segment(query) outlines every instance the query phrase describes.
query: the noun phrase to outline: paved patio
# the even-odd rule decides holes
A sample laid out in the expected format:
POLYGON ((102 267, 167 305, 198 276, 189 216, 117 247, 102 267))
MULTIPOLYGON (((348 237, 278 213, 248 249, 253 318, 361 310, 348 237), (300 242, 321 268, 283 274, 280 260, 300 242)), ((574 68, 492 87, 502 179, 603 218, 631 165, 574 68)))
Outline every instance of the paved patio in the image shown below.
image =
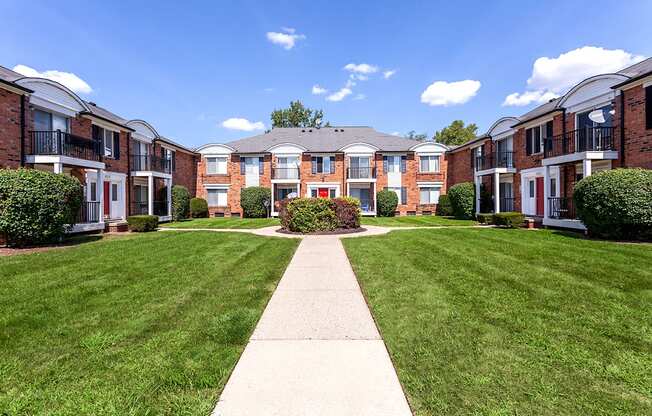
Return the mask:
POLYGON ((304 237, 262 316, 244 352, 234 370, 213 412, 215 416, 278 415, 398 416, 412 415, 387 351, 376 327, 338 236, 309 236, 304 237))

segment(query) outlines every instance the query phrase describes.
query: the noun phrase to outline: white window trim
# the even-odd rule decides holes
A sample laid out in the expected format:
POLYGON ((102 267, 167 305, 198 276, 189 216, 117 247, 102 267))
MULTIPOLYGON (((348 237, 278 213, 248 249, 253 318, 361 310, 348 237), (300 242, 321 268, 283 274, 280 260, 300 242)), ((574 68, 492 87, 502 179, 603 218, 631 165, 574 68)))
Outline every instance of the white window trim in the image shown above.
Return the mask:
POLYGON ((216 156, 210 155, 212 156, 205 156, 206 162, 206 174, 209 175, 228 175, 228 156, 220 155, 216 156), (215 163, 216 168, 216 172, 210 172, 209 169, 209 164, 208 159, 224 159, 225 161, 225 171, 223 172, 219 172, 217 160, 215 163))
MULTIPOLYGON (((441 173, 441 156, 438 154, 420 154, 419 157, 419 161, 418 172, 421 173, 441 173), (428 158, 429 161, 431 157, 436 158, 437 158, 437 169, 435 170, 421 170, 421 162, 424 157, 428 158)), ((429 168, 430 167, 430 163, 428 163, 429 168)))

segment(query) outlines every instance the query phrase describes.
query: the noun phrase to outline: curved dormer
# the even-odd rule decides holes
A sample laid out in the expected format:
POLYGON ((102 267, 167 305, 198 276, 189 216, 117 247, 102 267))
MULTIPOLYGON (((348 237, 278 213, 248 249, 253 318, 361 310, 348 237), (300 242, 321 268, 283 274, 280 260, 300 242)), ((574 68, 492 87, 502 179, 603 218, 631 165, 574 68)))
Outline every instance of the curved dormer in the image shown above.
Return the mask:
POLYGON ((137 120, 131 120, 126 123, 126 125, 134 130, 132 134, 132 138, 139 140, 150 143, 161 136, 157 132, 152 125, 143 120, 135 119, 137 120))
POLYGON ((615 92, 611 87, 628 79, 628 77, 620 74, 601 74, 586 79, 576 85, 557 101, 556 108, 566 108, 567 112, 575 112, 596 105, 610 101, 615 97, 615 92))
POLYGON ((494 122, 485 135, 492 137, 491 138, 495 141, 509 136, 513 134, 515 130, 511 127, 520 121, 515 117, 507 116, 509 117, 503 117, 494 122))
POLYGON ((71 117, 75 116, 81 112, 90 112, 88 105, 78 96, 71 90, 58 82, 48 79, 32 77, 25 77, 15 81, 16 84, 34 91, 30 96, 30 104, 42 108, 71 117))

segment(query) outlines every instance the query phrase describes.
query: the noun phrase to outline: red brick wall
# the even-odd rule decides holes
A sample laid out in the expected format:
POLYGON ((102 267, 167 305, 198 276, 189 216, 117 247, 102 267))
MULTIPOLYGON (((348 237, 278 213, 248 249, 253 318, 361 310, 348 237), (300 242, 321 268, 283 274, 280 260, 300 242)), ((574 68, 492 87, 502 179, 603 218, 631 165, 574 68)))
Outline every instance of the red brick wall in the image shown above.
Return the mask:
POLYGON ((312 174, 311 154, 305 153, 302 156, 300 169, 301 185, 301 196, 306 196, 307 189, 307 183, 312 182, 312 183, 317 182, 338 183, 340 186, 340 191, 341 195, 346 195, 346 175, 344 154, 335 154, 335 172, 332 174, 312 174))
POLYGON ((181 151, 175 151, 175 169, 173 173, 173 185, 180 185, 186 187, 193 198, 196 194, 196 181, 199 157, 189 153, 181 151))
MULTIPOLYGON (((640 85, 624 91, 625 107, 625 167, 639 167, 648 169, 652 169, 652 129, 646 129, 645 120, 646 115, 645 90, 642 85, 640 85)), ((616 98, 616 116, 620 118, 620 97, 616 98)), ((618 145, 620 141, 619 130, 616 134, 618 145)))
POLYGON ((120 133, 120 148, 119 159, 109 158, 105 157, 103 160, 106 166, 105 170, 108 171, 121 173, 128 174, 129 172, 128 166, 129 162, 129 132, 121 130, 120 133))
POLYGON ((20 127, 21 119, 21 104, 21 95, 0 88, 0 169, 5 168, 19 168, 21 161, 21 145, 20 140, 21 134, 20 127))

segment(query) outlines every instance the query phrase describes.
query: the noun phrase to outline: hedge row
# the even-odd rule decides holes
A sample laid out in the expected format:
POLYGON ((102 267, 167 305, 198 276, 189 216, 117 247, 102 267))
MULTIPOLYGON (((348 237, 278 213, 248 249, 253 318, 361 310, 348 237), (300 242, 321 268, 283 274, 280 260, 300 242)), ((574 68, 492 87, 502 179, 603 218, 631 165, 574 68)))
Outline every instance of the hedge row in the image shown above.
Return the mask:
POLYGON ((325 231, 332 231, 338 229, 354 229, 360 227, 360 205, 358 199, 347 197, 330 199, 322 198, 297 198, 290 200, 284 200, 279 202, 279 215, 282 227, 288 231, 306 233, 325 231))

